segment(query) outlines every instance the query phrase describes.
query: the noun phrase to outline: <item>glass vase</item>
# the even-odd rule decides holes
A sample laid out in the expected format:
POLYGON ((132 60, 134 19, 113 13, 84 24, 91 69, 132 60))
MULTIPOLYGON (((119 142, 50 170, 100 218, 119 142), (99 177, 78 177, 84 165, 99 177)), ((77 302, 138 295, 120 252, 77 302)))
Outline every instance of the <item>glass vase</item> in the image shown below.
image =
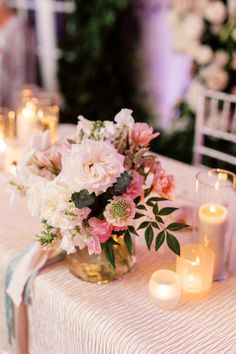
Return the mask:
POLYGON ((119 245, 114 245, 113 248, 114 251, 116 268, 115 269, 107 259, 103 251, 101 254, 97 255, 96 254, 90 255, 88 253, 87 247, 83 249, 77 249, 76 253, 68 255, 67 260, 68 268, 73 275, 85 281, 91 282, 99 284, 103 284, 117 279, 121 277, 130 272, 134 265, 136 260, 134 246, 133 242, 133 251, 132 256, 128 251, 123 236, 119 236, 121 237, 115 238, 119 245))
POLYGON ((228 273, 230 260, 232 240, 234 232, 235 222, 235 210, 236 200, 235 196, 236 184, 236 176, 232 173, 228 171, 220 169, 212 169, 202 171, 197 174, 196 185, 196 198, 197 206, 195 214, 195 230, 198 232, 199 240, 202 244, 211 248, 215 254, 214 280, 222 280, 226 278, 228 273))

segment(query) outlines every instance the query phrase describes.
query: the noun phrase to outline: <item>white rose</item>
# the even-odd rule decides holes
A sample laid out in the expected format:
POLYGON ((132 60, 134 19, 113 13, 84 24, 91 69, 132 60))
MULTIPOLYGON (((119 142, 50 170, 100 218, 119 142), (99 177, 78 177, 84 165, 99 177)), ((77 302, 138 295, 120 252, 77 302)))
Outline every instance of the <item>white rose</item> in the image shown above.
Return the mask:
POLYGON ((229 57, 228 53, 223 50, 219 50, 215 52, 215 63, 221 66, 225 66, 228 63, 229 57))
POLYGON ((71 151, 62 158, 62 170, 58 178, 67 188, 74 192, 78 192, 84 189, 87 189, 89 193, 95 192, 96 195, 106 191, 108 187, 113 185, 124 170, 124 156, 119 154, 110 142, 94 141, 86 139, 81 144, 75 145, 77 144, 72 145, 71 151))
POLYGON ((202 18, 196 14, 188 14, 184 19, 181 25, 181 29, 187 38, 189 38, 193 40, 198 40, 201 36, 203 32, 204 28, 204 22, 202 18))
POLYGON ((43 191, 42 199, 41 204, 41 216, 40 214, 41 219, 46 220, 50 226, 58 228, 66 229, 74 227, 73 221, 65 215, 63 211, 67 209, 65 208, 70 205, 69 202, 71 198, 71 193, 68 189, 54 181, 52 182, 47 182, 43 191))
POLYGON ((133 127, 134 123, 134 118, 132 117, 132 113, 133 111, 129 109, 121 109, 121 111, 115 116, 114 121, 117 123, 118 127, 123 128, 127 127, 130 131, 133 127))
POLYGON ((223 23, 226 18, 227 14, 227 11, 225 5, 220 1, 210 1, 210 2, 206 4, 205 9, 204 15, 206 20, 213 24, 217 24, 216 25, 223 23))
POLYGON ((39 183, 34 183, 30 185, 28 189, 27 188, 26 197, 27 205, 31 215, 35 217, 39 217, 41 216, 42 206, 42 199, 46 183, 44 182, 37 182, 39 183))
POLYGON ((63 237, 62 240, 60 247, 62 249, 68 253, 68 254, 75 253, 76 251, 76 247, 78 247, 81 249, 85 248, 86 247, 86 243, 84 241, 84 236, 82 233, 81 235, 77 232, 73 230, 67 231, 69 230, 65 230, 61 232, 61 233, 63 237))
POLYGON ((206 86, 210 89, 215 90, 219 90, 219 91, 223 90, 226 86, 229 78, 227 72, 218 66, 216 65, 210 65, 200 72, 201 77, 202 76, 206 83, 206 86))
POLYGON ((195 111, 196 111, 199 100, 199 95, 201 91, 202 87, 201 83, 196 79, 192 80, 192 81, 188 90, 186 98, 187 102, 192 110, 195 111))
POLYGON ((193 57, 199 65, 205 65, 209 63, 213 58, 213 52, 209 46, 205 45, 200 45, 196 47, 193 53, 193 57))

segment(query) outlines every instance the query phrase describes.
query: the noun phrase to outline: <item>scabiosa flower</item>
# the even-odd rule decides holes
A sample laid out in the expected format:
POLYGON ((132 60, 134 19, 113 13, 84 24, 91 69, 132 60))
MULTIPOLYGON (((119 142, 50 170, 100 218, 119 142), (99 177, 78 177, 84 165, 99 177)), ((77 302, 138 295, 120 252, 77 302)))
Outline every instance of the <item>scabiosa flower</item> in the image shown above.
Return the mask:
POLYGON ((104 215, 108 223, 114 226, 123 227, 129 225, 129 224, 134 217, 135 213, 135 204, 130 197, 126 196, 122 196, 118 197, 114 197, 112 201, 106 206, 104 213, 104 215))

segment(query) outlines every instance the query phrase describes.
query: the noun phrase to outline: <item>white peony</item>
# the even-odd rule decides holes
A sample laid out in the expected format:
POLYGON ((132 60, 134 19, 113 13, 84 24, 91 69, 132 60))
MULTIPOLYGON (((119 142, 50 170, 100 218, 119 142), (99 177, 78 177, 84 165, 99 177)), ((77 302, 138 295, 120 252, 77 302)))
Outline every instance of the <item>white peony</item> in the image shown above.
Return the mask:
POLYGON ((84 189, 87 189, 89 193, 95 192, 96 195, 106 191, 108 187, 112 186, 116 181, 117 177, 119 177, 124 170, 124 156, 119 154, 110 142, 94 141, 86 139, 80 144, 73 144, 71 151, 62 158, 62 171, 58 177, 61 183, 68 187, 67 188, 73 192, 78 192, 84 189))
POLYGON ((184 19, 181 25, 181 29, 184 35, 192 40, 198 40, 201 36, 203 32, 204 28, 204 22, 202 18, 196 14, 192 14, 194 13, 187 15, 184 19))
POLYGON ((213 64, 205 68, 200 72, 201 77, 205 80, 206 84, 206 86, 210 89, 215 90, 219 90, 219 91, 223 90, 226 86, 228 82, 229 77, 227 72, 218 66, 213 64))
POLYGON ((210 1, 210 2, 206 4, 204 14, 206 20, 213 24, 217 24, 216 25, 223 23, 226 18, 227 14, 227 11, 225 5, 220 1, 210 1))
POLYGON ((130 131, 133 127, 134 123, 134 118, 132 117, 132 113, 133 111, 129 109, 123 109, 115 116, 114 120, 117 124, 118 127, 123 129, 124 128, 128 128, 130 131))
POLYGON ((30 185, 26 192, 26 197, 27 205, 31 215, 35 217, 41 217, 42 205, 42 198, 44 193, 45 185, 46 187, 46 182, 44 181, 40 181, 42 182, 33 183, 30 185))
POLYGON ((228 53, 223 50, 217 50, 215 53, 215 60, 214 60, 216 64, 218 64, 220 66, 224 66, 228 63, 229 59, 229 57, 228 53))
POLYGON ((200 65, 205 65, 212 61, 213 57, 213 52, 209 46, 205 45, 198 45, 200 46, 196 46, 192 54, 196 62, 200 65))

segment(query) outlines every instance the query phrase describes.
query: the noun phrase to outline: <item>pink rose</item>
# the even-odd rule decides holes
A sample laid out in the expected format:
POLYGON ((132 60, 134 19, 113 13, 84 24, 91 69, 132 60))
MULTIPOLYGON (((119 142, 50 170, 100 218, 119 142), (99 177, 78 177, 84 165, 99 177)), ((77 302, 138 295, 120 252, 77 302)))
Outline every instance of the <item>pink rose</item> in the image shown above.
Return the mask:
POLYGON ((95 217, 91 217, 89 220, 89 224, 92 236, 99 239, 100 243, 104 243, 110 238, 113 228, 110 224, 108 224, 106 220, 101 220, 95 217))
POLYGON ((164 170, 163 169, 159 169, 154 176, 153 183, 153 188, 159 195, 164 197, 166 198, 170 198, 173 191, 175 187, 174 179, 173 175, 166 175, 164 170))
POLYGON ((125 195, 127 195, 131 198, 134 199, 139 196, 141 195, 142 191, 142 187, 144 183, 144 177, 140 175, 137 171, 133 170, 132 172, 132 176, 133 178, 132 182, 128 187, 126 192, 125 195))
POLYGON ((141 146, 147 146, 152 140, 158 136, 159 136, 160 133, 153 133, 153 128, 151 127, 146 123, 135 123, 132 130, 130 134, 130 141, 135 144, 137 144, 141 146))
POLYGON ((61 162, 62 156, 69 150, 70 146, 67 144, 62 144, 60 145, 54 145, 47 149, 43 151, 37 151, 34 156, 35 157, 36 163, 39 167, 51 169, 57 168, 57 169, 61 170, 62 167, 61 162))

